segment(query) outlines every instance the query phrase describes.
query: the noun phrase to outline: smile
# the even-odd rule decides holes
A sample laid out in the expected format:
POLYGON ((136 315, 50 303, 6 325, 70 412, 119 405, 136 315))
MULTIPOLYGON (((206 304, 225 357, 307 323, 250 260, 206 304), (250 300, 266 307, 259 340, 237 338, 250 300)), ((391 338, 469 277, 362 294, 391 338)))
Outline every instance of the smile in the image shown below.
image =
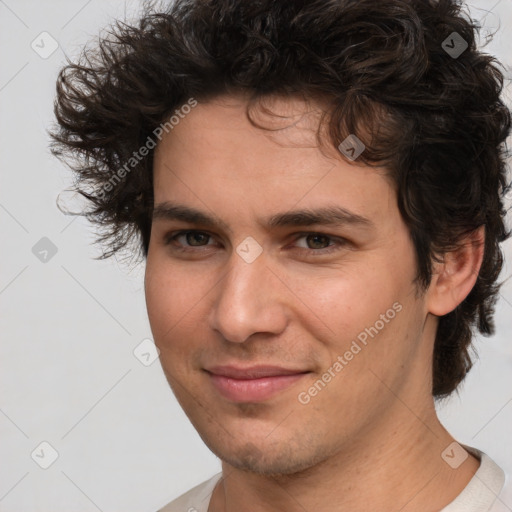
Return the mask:
POLYGON ((239 403, 256 402, 260 402, 269 399, 280 392, 288 388, 301 379, 310 372, 286 370, 278 368, 264 367, 253 368, 244 370, 227 367, 218 368, 207 370, 208 375, 213 386, 219 394, 230 401, 239 403))

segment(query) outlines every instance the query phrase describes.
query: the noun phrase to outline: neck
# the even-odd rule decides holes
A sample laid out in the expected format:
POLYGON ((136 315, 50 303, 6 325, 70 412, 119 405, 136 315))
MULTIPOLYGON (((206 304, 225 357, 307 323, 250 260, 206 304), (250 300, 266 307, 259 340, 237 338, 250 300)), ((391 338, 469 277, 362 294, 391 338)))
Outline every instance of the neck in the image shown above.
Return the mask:
POLYGON ((251 504, 251 512, 270 512, 286 510, 290 512, 302 512, 306 510, 325 512, 335 509, 340 511, 363 512, 370 510, 412 512, 431 512, 438 511, 453 501, 469 482, 478 468, 480 462, 471 455, 456 469, 451 468, 440 455, 454 440, 437 419, 433 402, 424 411, 411 411, 404 403, 396 400, 397 410, 386 416, 394 421, 370 426, 367 432, 361 432, 357 441, 348 443, 319 464, 300 473, 276 476, 261 475, 238 469, 223 461, 223 477, 213 493, 208 512, 236 512, 247 508, 247 503, 251 504))

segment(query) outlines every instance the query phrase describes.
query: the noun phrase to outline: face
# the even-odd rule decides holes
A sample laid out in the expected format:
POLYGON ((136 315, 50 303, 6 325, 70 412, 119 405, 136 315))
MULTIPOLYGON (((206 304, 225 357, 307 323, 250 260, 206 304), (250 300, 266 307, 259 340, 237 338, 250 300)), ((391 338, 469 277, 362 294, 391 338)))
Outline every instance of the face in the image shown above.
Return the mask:
POLYGON ((319 112, 297 99, 273 99, 268 106, 277 117, 252 116, 272 129, 268 132, 252 125, 245 116, 246 100, 231 96, 196 105, 162 140, 155 151, 154 170, 155 211, 147 260, 145 289, 149 320, 165 374, 181 406, 209 448, 223 460, 236 467, 267 474, 289 474, 314 466, 342 450, 353 449, 393 415, 399 416, 394 390, 404 390, 422 397, 430 396, 430 367, 424 329, 426 308, 413 283, 416 273, 413 243, 398 210, 395 190, 383 170, 353 164, 335 152, 318 149, 315 139, 319 112))

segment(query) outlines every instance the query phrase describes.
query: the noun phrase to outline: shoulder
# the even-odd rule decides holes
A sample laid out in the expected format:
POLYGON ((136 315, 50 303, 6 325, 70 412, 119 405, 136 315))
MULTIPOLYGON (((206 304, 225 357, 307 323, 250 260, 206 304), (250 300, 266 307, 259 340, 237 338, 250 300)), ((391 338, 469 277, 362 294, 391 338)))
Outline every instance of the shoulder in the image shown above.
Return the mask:
POLYGON ((457 498, 446 507, 442 509, 442 512, 508 512, 512 511, 510 497, 510 477, 505 475, 504 471, 486 454, 478 449, 463 445, 465 449, 477 457, 480 461, 480 465, 473 477, 457 498))
POLYGON ((209 479, 194 487, 174 500, 163 507, 157 512, 207 512, 210 498, 215 486, 222 476, 222 473, 218 473, 209 479))
POLYGON ((505 473, 501 467, 497 465, 495 461, 485 453, 474 448, 469 449, 481 459, 481 465, 473 480, 476 480, 474 487, 476 489, 476 483, 480 487, 479 492, 475 493, 476 502, 485 503, 484 496, 488 495, 492 505, 488 508, 484 508, 490 512, 510 512, 512 509, 512 488, 511 475, 505 473))
POLYGON ((510 512, 512 509, 512 477, 508 474, 505 479, 505 483, 501 491, 497 496, 496 500, 493 505, 489 512, 510 512))

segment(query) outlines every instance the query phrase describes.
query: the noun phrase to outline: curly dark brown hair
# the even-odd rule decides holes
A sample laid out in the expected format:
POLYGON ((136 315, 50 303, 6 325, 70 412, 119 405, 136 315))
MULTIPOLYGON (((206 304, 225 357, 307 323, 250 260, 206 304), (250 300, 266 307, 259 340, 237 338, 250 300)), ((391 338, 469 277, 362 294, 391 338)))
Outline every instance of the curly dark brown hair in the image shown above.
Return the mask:
POLYGON ((350 134, 357 134, 367 147, 357 162, 385 167, 397 188, 399 209, 410 231, 417 254, 417 289, 426 289, 431 281, 433 264, 467 234, 485 225, 484 260, 473 290, 455 310, 440 318, 434 349, 432 396, 442 398, 453 392, 473 365, 469 352, 474 327, 486 336, 494 333, 493 314, 500 286, 497 281, 504 260, 499 244, 511 235, 505 228, 503 196, 507 191, 505 142, 511 127, 511 114, 500 98, 504 81, 496 60, 477 49, 479 25, 468 16, 459 0, 178 0, 161 9, 147 4, 136 24, 117 21, 95 47, 85 48, 76 63, 69 62, 59 73, 55 106, 57 123, 52 133, 52 152, 64 160, 74 172, 76 189, 89 200, 89 210, 80 212, 99 227, 97 241, 107 247, 100 258, 108 258, 135 241, 140 255, 147 256, 153 207, 152 148, 144 158, 133 159, 138 150, 154 138, 155 130, 192 97, 203 102, 222 94, 244 92, 253 102, 269 95, 294 95, 321 100, 327 105, 329 143, 336 147, 350 134), (458 56, 448 50, 455 47, 454 36, 462 53, 458 56))

